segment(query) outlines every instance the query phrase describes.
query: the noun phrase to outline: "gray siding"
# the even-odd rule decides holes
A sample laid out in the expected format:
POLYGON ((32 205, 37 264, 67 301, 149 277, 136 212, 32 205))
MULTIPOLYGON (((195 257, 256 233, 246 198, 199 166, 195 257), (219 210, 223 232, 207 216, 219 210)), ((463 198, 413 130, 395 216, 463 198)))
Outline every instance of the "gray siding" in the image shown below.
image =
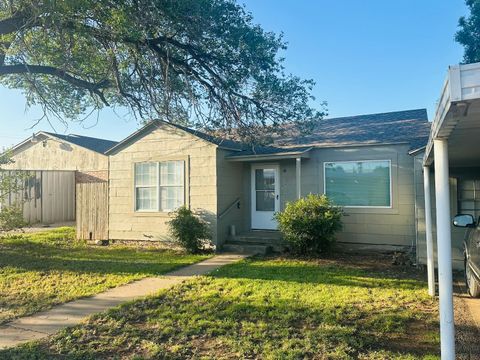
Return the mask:
MULTIPOLYGON (((309 159, 302 159, 302 195, 324 192, 324 163, 332 161, 375 160, 390 160, 392 165, 392 208, 345 208, 344 229, 338 236, 338 241, 366 244, 414 246, 416 241, 415 222, 415 208, 413 158, 408 155, 408 145, 384 145, 382 146, 365 146, 319 149, 313 150, 309 159)), ((281 208, 283 209, 287 202, 296 200, 295 159, 276 161, 280 166, 280 186, 281 208)), ((246 209, 250 209, 250 166, 246 165, 244 169, 244 201, 246 209)), ((249 210, 244 220, 243 228, 250 229, 250 213, 249 210)))
POLYGON ((243 182, 243 177, 245 164, 237 162, 230 162, 224 159, 229 152, 221 149, 217 149, 217 212, 220 217, 218 219, 218 229, 217 246, 221 246, 227 239, 229 235, 230 227, 234 225, 237 233, 244 232, 246 228, 244 219, 250 215, 245 198, 243 182), (240 199, 240 209, 236 206, 231 206, 236 199, 240 199))

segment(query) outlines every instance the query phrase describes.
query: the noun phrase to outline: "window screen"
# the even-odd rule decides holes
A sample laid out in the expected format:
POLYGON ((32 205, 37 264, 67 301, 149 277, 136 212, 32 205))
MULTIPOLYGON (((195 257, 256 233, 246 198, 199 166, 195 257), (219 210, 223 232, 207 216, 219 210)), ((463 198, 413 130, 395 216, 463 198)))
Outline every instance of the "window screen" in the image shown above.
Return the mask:
POLYGON ((375 160, 373 161, 361 161, 333 162, 325 163, 325 193, 335 204, 343 206, 362 207, 391 207, 391 163, 387 160, 375 160))
POLYGON ((157 163, 137 163, 135 166, 135 188, 136 210, 143 211, 154 211, 158 209, 158 172, 157 163))
POLYGON ((185 204, 184 193, 185 174, 184 165, 184 161, 166 161, 164 162, 148 162, 135 164, 135 207, 136 211, 172 211, 185 204))
POLYGON ((176 209, 184 204, 184 161, 168 161, 160 163, 160 209, 163 211, 171 211, 176 209))

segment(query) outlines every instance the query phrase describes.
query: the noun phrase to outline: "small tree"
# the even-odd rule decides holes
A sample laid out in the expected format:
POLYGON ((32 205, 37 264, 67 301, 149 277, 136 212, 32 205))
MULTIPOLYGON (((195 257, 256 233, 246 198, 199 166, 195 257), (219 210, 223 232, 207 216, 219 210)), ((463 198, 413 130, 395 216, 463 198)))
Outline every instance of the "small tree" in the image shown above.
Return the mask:
POLYGON ((30 173, 23 171, 11 171, 3 170, 2 167, 12 163, 11 152, 8 150, 4 150, 0 155, 0 231, 8 231, 20 228, 26 226, 27 222, 24 220, 22 207, 24 200, 22 192, 25 186, 25 182, 30 178, 30 173), (14 204, 5 205, 5 201, 12 193, 15 197, 16 200, 14 204))
POLYGON ((284 211, 276 214, 275 217, 279 224, 280 229, 293 252, 304 255, 308 253, 322 253, 330 250, 335 241, 335 233, 342 229, 342 219, 343 211, 340 207, 334 206, 325 195, 317 195, 311 194, 304 198, 300 199, 294 202, 289 202, 284 211))
POLYGON ((170 232, 172 236, 178 244, 191 253, 198 253, 202 250, 204 241, 210 239, 210 232, 207 223, 202 220, 189 209, 183 206, 175 211, 173 219, 169 221, 170 232))
POLYGON ((18 229, 27 226, 28 224, 23 216, 23 210, 21 206, 16 204, 7 207, 3 207, 0 211, 0 231, 8 231, 18 229))

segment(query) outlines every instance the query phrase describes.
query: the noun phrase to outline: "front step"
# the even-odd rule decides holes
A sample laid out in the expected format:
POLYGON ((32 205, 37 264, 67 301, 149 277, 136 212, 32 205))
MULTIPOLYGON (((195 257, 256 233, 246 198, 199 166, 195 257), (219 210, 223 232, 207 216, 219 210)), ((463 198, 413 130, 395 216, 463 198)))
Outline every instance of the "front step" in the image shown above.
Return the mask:
POLYGON ((222 246, 222 251, 227 252, 232 252, 244 254, 254 254, 265 255, 272 252, 272 247, 268 245, 258 244, 250 244, 237 241, 229 241, 222 246))
POLYGON ((269 231, 254 230, 239 234, 233 237, 226 242, 229 244, 236 244, 244 246, 266 246, 270 252, 283 252, 286 248, 286 244, 282 237, 280 232, 276 231, 269 231))

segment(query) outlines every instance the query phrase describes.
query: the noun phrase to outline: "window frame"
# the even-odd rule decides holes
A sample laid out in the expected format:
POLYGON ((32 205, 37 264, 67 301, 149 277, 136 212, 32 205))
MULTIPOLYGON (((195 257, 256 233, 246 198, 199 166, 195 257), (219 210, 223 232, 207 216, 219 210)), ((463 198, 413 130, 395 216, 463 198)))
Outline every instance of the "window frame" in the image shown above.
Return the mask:
POLYGON ((165 209, 161 209, 160 182, 160 163, 167 162, 183 162, 183 181, 182 185, 183 189, 183 204, 180 206, 189 206, 189 200, 188 184, 189 170, 188 172, 189 164, 188 157, 184 158, 173 158, 151 159, 134 159, 132 166, 133 192, 133 211, 135 215, 149 215, 170 214, 174 209, 169 210, 165 209), (157 191, 156 205, 156 209, 145 210, 137 209, 137 188, 141 188, 146 186, 137 186, 136 179, 136 165, 143 163, 154 163, 156 167, 157 180, 155 184, 155 187, 157 191))
POLYGON ((147 213, 158 212, 160 211, 159 202, 159 162, 151 161, 140 161, 138 162, 134 162, 133 167, 133 172, 134 192, 133 190, 134 196, 134 211, 141 213, 147 213), (157 175, 157 180, 155 185, 149 186, 137 186, 136 175, 136 164, 143 164, 148 163, 155 164, 156 171, 157 175), (157 197, 156 202, 157 204, 156 209, 137 209, 137 188, 156 188, 157 197))
POLYGON ((393 209, 393 189, 392 178, 393 180, 392 173, 392 159, 360 159, 358 160, 341 160, 329 161, 323 162, 323 192, 327 197, 326 188, 327 183, 326 180, 326 168, 327 164, 344 163, 374 162, 388 162, 389 166, 389 206, 372 206, 350 205, 338 205, 344 208, 373 209, 393 209))

